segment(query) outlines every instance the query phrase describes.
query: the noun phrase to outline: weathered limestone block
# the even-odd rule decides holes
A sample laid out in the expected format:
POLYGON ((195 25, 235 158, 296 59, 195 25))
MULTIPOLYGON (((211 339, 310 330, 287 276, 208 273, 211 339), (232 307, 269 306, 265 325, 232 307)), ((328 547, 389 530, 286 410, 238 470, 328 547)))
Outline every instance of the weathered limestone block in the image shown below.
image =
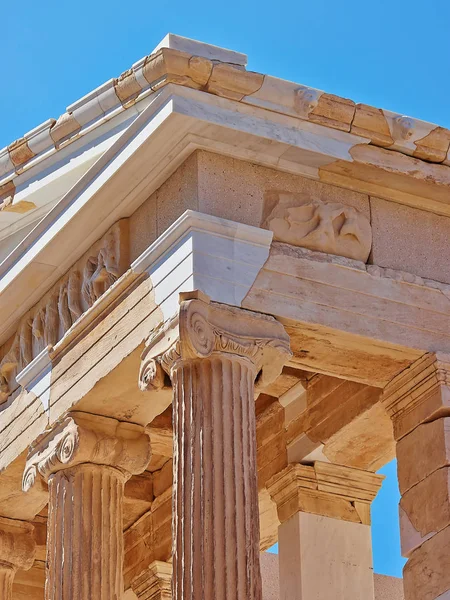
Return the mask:
POLYGON ((344 131, 350 131, 350 127, 352 122, 355 111, 355 103, 351 100, 343 98, 328 93, 324 93, 319 97, 317 105, 309 114, 309 120, 330 127, 344 131))
POLYGON ((23 489, 28 490, 34 483, 38 474, 48 481, 49 489, 46 600, 84 600, 88 598, 105 598, 119 600, 123 592, 123 506, 124 484, 131 475, 141 473, 148 464, 150 457, 150 447, 149 438, 143 427, 85 413, 73 413, 54 426, 51 432, 43 435, 32 449, 24 472, 23 489))
POLYGON ((309 455, 318 449, 330 462, 369 471, 376 471, 395 455, 395 446, 390 419, 380 402, 381 390, 364 384, 323 375, 317 374, 309 379, 303 407, 295 414, 291 413, 290 418, 286 424, 289 462, 297 462, 310 461, 309 455))
POLYGON ((242 67, 225 63, 214 64, 211 76, 206 87, 206 92, 240 101, 244 96, 252 94, 261 88, 264 78, 261 74, 247 71, 242 67))
POLYGON ((422 138, 415 141, 416 149, 414 152, 414 157, 429 161, 438 163, 442 162, 446 159, 450 144, 450 132, 448 129, 441 127, 435 127, 429 134, 422 138))
POLYGON ((359 523, 370 524, 370 504, 378 492, 384 477, 368 472, 323 462, 315 462, 313 467, 299 464, 291 464, 283 471, 272 478, 268 483, 269 492, 277 505, 279 518, 282 523, 299 511, 322 515, 359 523))
POLYGON ((372 235, 371 226, 368 219, 355 208, 338 203, 325 202, 317 198, 304 194, 272 193, 267 200, 266 212, 269 213, 262 225, 274 232, 274 240, 322 252, 341 256, 366 262, 370 253, 372 242, 372 235))
POLYGON ((75 134, 81 129, 81 125, 80 125, 72 114, 66 112, 58 118, 52 127, 51 126, 50 135, 54 142, 56 147, 57 147, 61 144, 69 137, 73 134, 75 134))
POLYGON ((143 67, 143 75, 153 89, 157 89, 168 83, 173 83, 199 89, 206 85, 212 72, 213 64, 209 59, 197 56, 192 56, 185 52, 174 49, 162 48, 161 50, 147 58, 143 67))
POLYGON ((231 600, 261 600, 261 580, 259 566, 259 533, 254 386, 255 378, 263 389, 281 372, 283 365, 290 357, 289 340, 282 326, 271 317, 214 303, 199 292, 181 294, 180 310, 176 326, 170 325, 167 332, 150 340, 143 355, 140 381, 142 388, 149 388, 160 376, 161 367, 170 375, 174 388, 173 413, 174 432, 173 567, 173 597, 177 600, 199 600, 203 598, 216 598, 224 588, 231 600))
POLYGON ((395 436, 398 441, 397 450, 399 478, 402 494, 400 505, 400 526, 402 554, 409 559, 404 569, 405 600, 429 600, 450 598, 450 580, 448 576, 448 559, 450 512, 449 466, 447 456, 447 432, 450 403, 449 374, 450 356, 438 353, 424 355, 390 382, 383 392, 383 402, 393 422, 395 436))
POLYGON ((384 390, 382 401, 393 422, 395 439, 399 440, 421 423, 450 415, 450 356, 442 353, 426 354, 402 372, 389 383, 384 390))
POLYGON ((115 80, 114 83, 115 92, 120 101, 124 104, 129 103, 138 96, 142 89, 136 79, 136 75, 131 68, 120 75, 120 77, 115 80))
POLYGON ((33 564, 35 555, 35 543, 33 535, 33 526, 25 522, 0 517, 0 596, 1 600, 12 600, 12 587, 15 574, 18 569, 27 570, 31 568, 33 564))
POLYGON ((0 360, 0 402, 4 401, 17 386, 15 376, 37 356, 44 349, 57 343, 84 312, 90 308, 94 303, 127 269, 129 260, 128 219, 123 219, 117 223, 80 259, 72 267, 31 310, 22 317, 17 332, 11 342, 10 346, 0 360))
POLYGON ((284 407, 277 401, 273 401, 270 405, 265 408, 259 415, 257 411, 256 431, 257 451, 258 485, 259 490, 263 489, 269 479, 287 466, 287 457, 286 434, 284 423, 284 407))
POLYGON ((34 154, 27 144, 27 139, 22 138, 12 143, 8 148, 10 157, 13 164, 17 167, 23 164, 29 160, 34 157, 34 154))
POLYGON ((131 587, 139 600, 171 600, 172 596, 171 590, 172 574, 172 564, 159 561, 154 561, 144 572, 132 581, 131 587))
POLYGON ((403 572, 403 581, 406 600, 447 600, 450 596, 450 569, 448 568, 450 539, 450 527, 447 527, 426 541, 418 548, 413 552, 405 566, 403 572))
POLYGON ((370 531, 370 504, 379 490, 383 477, 363 471, 327 463, 315 462, 313 466, 291 464, 268 483, 268 490, 276 504, 281 524, 278 531, 280 582, 280 599, 285 600, 305 600, 312 598, 319 600, 335 599, 340 600, 373 600, 374 594, 370 531))
POLYGON ((280 526, 278 537, 279 570, 280 600, 374 600, 374 588, 370 526, 354 523, 319 515, 299 512, 280 526))
POLYGON ((317 106, 319 97, 324 93, 319 90, 290 82, 268 75, 264 75, 264 80, 262 86, 255 92, 250 95, 243 98, 242 102, 261 107, 278 112, 307 119, 310 112, 317 106))
POLYGON ((365 104, 357 104, 354 117, 351 126, 351 133, 365 137, 369 137, 373 143, 380 146, 387 147, 393 144, 393 140, 391 136, 388 124, 382 110, 365 104))
POLYGON ((408 557, 414 549, 421 545, 423 541, 435 533, 450 525, 450 469, 446 467, 434 472, 402 495, 400 503, 400 521, 402 552, 403 556, 408 557))
POLYGON ((133 581, 147 569, 154 561, 167 562, 172 560, 172 488, 171 486, 155 498, 149 511, 147 512, 124 532, 124 547, 125 551, 124 576, 125 588, 131 587, 133 581))
POLYGON ((398 462, 398 477, 400 492, 403 494, 437 470, 450 466, 450 417, 438 419, 429 423, 425 423, 420 425, 410 433, 398 441, 396 450, 398 462))
POLYGON ((442 127, 439 127, 431 123, 389 111, 383 110, 386 119, 394 142, 391 148, 406 154, 408 154, 426 161, 438 163, 443 162, 446 158, 450 142, 450 131, 442 127))

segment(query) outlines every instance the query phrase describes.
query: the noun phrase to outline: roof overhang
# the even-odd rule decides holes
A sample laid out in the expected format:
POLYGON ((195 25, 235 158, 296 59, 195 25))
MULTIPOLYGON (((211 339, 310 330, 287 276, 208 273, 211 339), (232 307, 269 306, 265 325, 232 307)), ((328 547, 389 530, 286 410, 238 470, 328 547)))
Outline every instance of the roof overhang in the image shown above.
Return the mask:
POLYGON ((315 179, 325 180, 401 202, 450 215, 450 207, 444 192, 448 190, 447 167, 425 163, 401 154, 402 165, 398 164, 398 153, 369 145, 369 139, 275 112, 173 84, 169 84, 145 99, 146 105, 88 170, 7 258, 0 267, 0 287, 2 319, 0 327, 0 344, 11 334, 17 321, 74 262, 118 219, 130 216, 143 201, 166 180, 194 150, 203 149, 315 179), (442 181, 426 177, 428 168, 443 170, 442 181), (389 187, 382 185, 380 173, 389 174, 389 187), (421 164, 405 165, 407 161, 421 164), (417 190, 418 196, 410 192, 417 190))

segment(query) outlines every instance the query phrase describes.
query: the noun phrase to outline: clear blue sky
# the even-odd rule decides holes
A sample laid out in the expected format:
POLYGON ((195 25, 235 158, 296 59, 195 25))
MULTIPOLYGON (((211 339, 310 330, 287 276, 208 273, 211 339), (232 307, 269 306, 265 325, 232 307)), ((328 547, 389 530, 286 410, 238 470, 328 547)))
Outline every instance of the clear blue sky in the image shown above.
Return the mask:
MULTIPOLYGON (((105 81, 118 75, 138 59, 150 52, 168 31, 248 53, 249 68, 308 85, 358 101, 385 108, 450 127, 449 103, 450 93, 449 62, 450 2, 446 0, 379 0, 375 2, 360 0, 300 0, 279 2, 230 0, 223 2, 164 0, 154 1, 78 0, 74 2, 24 0, 19 3, 3 1, 1 9, 3 70, 0 97, 0 149, 48 118, 58 116, 70 104, 105 81)), ((399 553, 395 464, 386 468, 388 478, 374 508, 374 552, 376 572, 400 575, 402 563, 399 553)))

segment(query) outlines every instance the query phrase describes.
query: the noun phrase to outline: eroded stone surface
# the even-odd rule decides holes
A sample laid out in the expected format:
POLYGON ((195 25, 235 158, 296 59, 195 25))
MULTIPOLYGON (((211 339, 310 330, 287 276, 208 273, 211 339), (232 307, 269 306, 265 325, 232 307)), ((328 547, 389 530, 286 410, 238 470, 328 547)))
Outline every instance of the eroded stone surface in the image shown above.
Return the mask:
POLYGON ((450 545, 450 527, 447 527, 426 541, 418 548, 413 552, 403 570, 405 597, 408 600, 441 600, 449 597, 450 591, 450 572, 448 568, 448 549, 450 545))
POLYGON ((16 374, 29 364, 45 347, 55 345, 86 310, 125 272, 129 262, 128 220, 124 219, 117 223, 80 259, 73 266, 31 310, 23 316, 19 323, 18 330, 0 361, 0 403, 6 399, 11 391, 17 388, 15 378, 16 374))
POLYGON ((273 319, 254 313, 212 303, 202 293, 181 294, 178 335, 151 339, 143 356, 140 378, 142 388, 150 388, 157 379, 161 366, 171 377, 174 388, 174 500, 173 529, 174 543, 173 566, 173 598, 180 600, 215 597, 225 588, 229 597, 238 600, 261 600, 261 580, 259 564, 259 532, 256 451, 256 430, 254 400, 254 383, 257 375, 263 387, 270 384, 290 355, 288 340, 282 326, 273 319))
POLYGON ((421 424, 409 434, 402 438, 397 444, 396 450, 398 462, 398 476, 400 492, 404 493, 437 470, 450 465, 450 418, 438 419, 430 423, 421 424))
POLYGON ((266 198, 266 210, 271 209, 262 226, 274 231, 274 240, 330 254, 334 254, 361 261, 366 262, 370 253, 372 241, 372 233, 369 221, 360 213, 355 208, 338 203, 325 202, 318 198, 312 198, 305 195, 294 195, 279 193, 273 193, 266 198))
POLYGON ((426 539, 431 535, 442 530, 450 524, 450 468, 444 467, 434 472, 402 495, 400 503, 400 524, 402 544, 402 555, 407 556, 426 539))
POLYGON ((32 566, 34 561, 36 546, 33 533, 33 527, 31 524, 17 520, 0 517, 0 598, 3 600, 12 600, 12 588, 15 575, 18 569, 29 570, 32 566))

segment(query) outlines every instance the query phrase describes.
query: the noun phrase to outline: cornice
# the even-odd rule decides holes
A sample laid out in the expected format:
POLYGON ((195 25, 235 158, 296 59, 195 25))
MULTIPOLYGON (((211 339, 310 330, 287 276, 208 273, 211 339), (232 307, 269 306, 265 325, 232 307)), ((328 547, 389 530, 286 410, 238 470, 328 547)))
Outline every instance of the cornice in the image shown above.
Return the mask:
MULTIPOLYGON (((324 177, 338 177, 343 168, 361 167, 368 176, 368 185, 373 186, 383 180, 382 173, 390 173, 389 186, 379 190, 380 196, 450 216, 447 190, 450 183, 450 169, 444 165, 434 165, 413 157, 402 155, 406 166, 391 165, 387 161, 399 154, 373 145, 370 139, 308 119, 303 119, 244 102, 186 84, 192 65, 180 49, 172 51, 170 60, 163 51, 159 56, 164 59, 162 67, 177 55, 182 61, 174 61, 179 73, 187 69, 187 75, 167 78, 146 100, 146 107, 129 122, 103 154, 3 262, 0 271, 0 287, 4 308, 0 330, 0 343, 12 334, 18 317, 40 299, 47 289, 116 221, 131 214, 197 149, 206 149, 306 177, 325 181, 324 177), (79 229, 88 233, 80 240, 79 229), (362 152, 364 148, 371 151, 367 156, 362 152), (130 180, 135 186, 130 191, 130 180), (22 291, 26 284, 27 294, 22 291)), ((223 79, 236 89, 247 79, 230 79, 223 79)), ((366 181, 357 177, 353 180, 364 188, 366 181)), ((232 69, 244 73, 242 65, 234 65, 232 69)), ((192 77, 199 76, 196 66, 192 77)))
POLYGON ((9 209, 14 200, 15 189, 14 180, 20 174, 114 117, 170 83, 190 88, 200 89, 210 94, 229 98, 240 103, 257 107, 362 137, 371 144, 429 162, 450 165, 450 131, 446 128, 387 110, 360 103, 296 83, 265 74, 246 71, 246 55, 170 34, 149 55, 139 60, 117 78, 111 79, 67 107, 67 111, 56 119, 49 119, 0 151, 0 208, 9 209))

